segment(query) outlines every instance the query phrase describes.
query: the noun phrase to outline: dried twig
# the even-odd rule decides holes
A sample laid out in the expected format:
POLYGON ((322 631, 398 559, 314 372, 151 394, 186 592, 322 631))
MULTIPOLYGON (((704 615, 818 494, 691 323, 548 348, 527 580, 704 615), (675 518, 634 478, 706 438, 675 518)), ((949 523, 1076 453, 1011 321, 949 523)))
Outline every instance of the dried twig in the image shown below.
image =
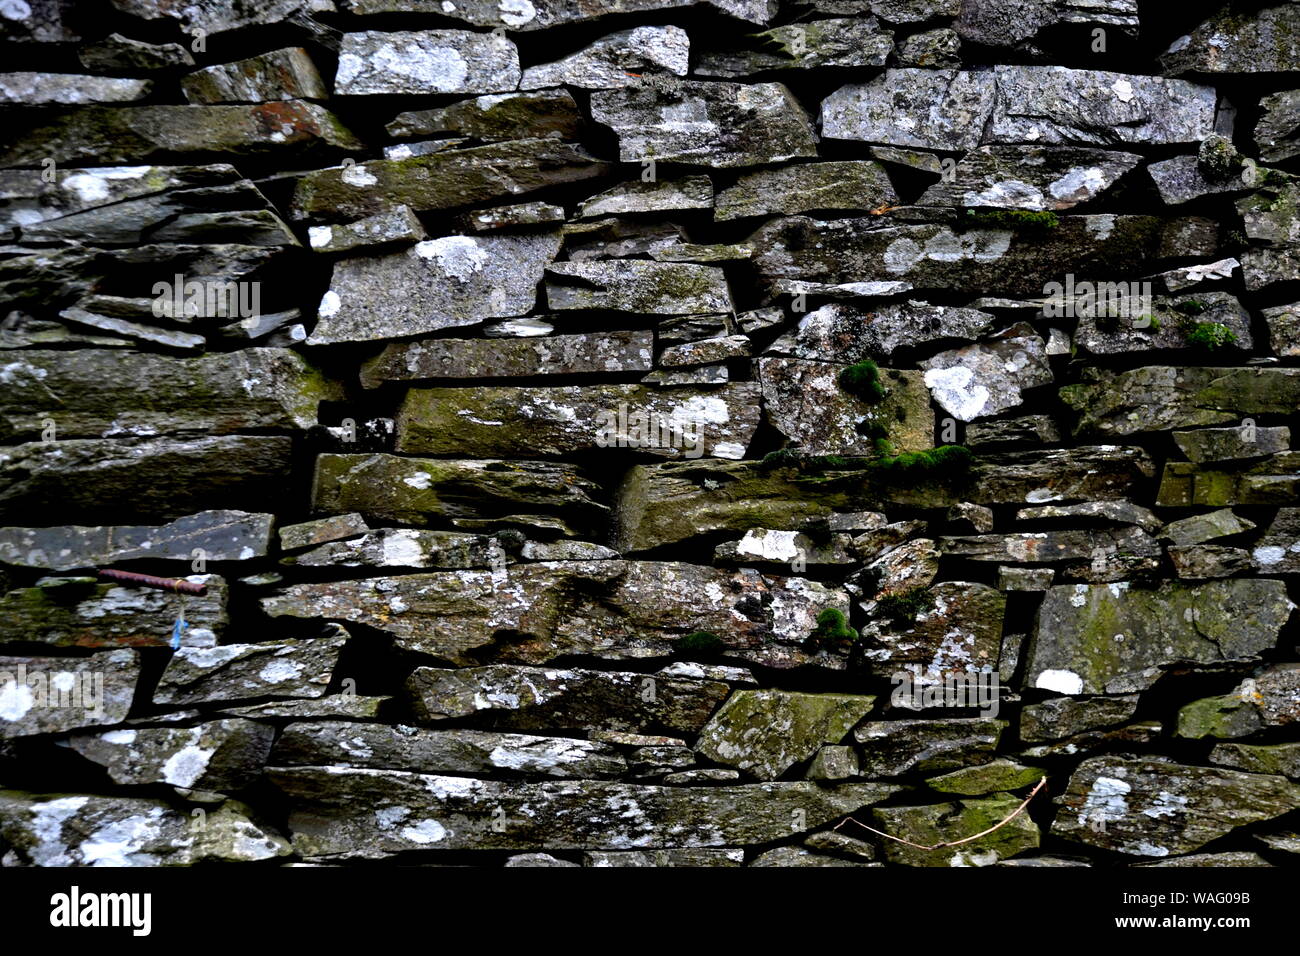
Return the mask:
POLYGON ((923 846, 872 828, 862 823, 852 816, 847 817, 834 827, 835 831, 850 822, 872 833, 923 851, 929 851, 961 845, 981 838, 999 829, 1021 814, 1037 794, 1046 786, 1047 780, 1045 775, 1019 806, 1011 814, 995 825, 979 833, 959 840, 939 843, 932 846, 923 846))

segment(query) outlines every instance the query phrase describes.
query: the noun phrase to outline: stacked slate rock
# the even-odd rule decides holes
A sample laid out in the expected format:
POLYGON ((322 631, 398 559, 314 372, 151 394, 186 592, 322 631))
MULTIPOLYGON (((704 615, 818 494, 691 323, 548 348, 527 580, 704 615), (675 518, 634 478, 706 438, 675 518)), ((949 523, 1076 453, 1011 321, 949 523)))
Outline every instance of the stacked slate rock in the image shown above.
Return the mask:
POLYGON ((1290 449, 1300 378, 1300 4, 1241 2, 1219 12, 1045 0, 296 0, 262 3, 32 0, 0 4, 0 592, 0 860, 7 866, 350 863, 588 866, 1287 866, 1300 854, 1300 662, 1293 612, 1300 565, 1300 453, 1290 449), (103 567, 187 580, 205 591, 191 596, 96 578, 103 567))

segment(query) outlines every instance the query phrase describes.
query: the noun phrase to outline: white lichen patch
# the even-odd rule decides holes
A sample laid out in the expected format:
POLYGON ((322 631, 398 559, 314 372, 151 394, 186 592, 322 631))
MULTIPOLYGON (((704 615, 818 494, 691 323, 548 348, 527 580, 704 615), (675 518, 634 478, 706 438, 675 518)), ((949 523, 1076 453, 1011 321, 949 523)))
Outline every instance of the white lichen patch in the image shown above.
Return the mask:
POLYGON ((1083 680, 1081 676, 1071 671, 1062 669, 1046 669, 1038 674, 1035 680, 1035 687, 1041 689, 1068 695, 1075 695, 1083 692, 1083 680))

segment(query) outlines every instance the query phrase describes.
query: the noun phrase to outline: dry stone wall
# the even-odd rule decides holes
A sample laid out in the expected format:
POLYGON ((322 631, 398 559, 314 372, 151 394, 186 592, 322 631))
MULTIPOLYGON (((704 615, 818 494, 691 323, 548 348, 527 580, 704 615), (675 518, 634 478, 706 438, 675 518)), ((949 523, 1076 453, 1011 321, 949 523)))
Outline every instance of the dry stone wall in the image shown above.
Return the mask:
POLYGON ((1013 0, 193 0, 2 0, 0 41, 0 859, 7 866, 366 863, 578 866, 1257 866, 1293 864, 1300 849, 1300 671, 1293 603, 1300 566, 1300 454, 1290 449, 1300 401, 1300 4, 1013 0), (96 576, 103 568, 185 580, 189 594, 96 576))

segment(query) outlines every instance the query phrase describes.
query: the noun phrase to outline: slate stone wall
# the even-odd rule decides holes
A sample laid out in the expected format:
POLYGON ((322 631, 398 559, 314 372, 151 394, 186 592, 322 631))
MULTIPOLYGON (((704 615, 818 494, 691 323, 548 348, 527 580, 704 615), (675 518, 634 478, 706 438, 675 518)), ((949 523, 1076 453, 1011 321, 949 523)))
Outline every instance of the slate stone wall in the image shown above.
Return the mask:
POLYGON ((1300 851, 1300 670, 1293 601, 1300 564, 1300 454, 1290 449, 1300 396, 1300 80, 1300 5, 1067 0, 278 0, 257 3, 13 0, 0 15, 0 859, 6 865, 318 864, 951 866, 1287 865, 1300 851), (95 577, 106 568, 187 580, 190 596, 95 577))

